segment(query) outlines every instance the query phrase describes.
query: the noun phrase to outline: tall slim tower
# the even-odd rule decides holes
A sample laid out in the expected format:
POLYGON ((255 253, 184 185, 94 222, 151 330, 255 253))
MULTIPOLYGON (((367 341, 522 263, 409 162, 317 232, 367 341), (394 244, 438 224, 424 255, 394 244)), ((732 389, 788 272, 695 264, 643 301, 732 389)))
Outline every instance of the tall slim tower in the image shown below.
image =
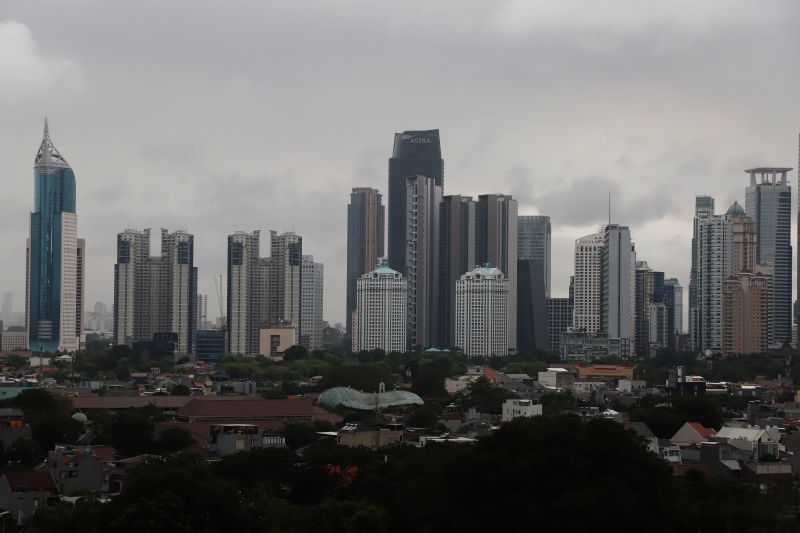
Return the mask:
POLYGON ((275 231, 270 231, 270 255, 268 279, 268 320, 272 322, 280 321, 300 327, 302 259, 302 237, 293 232, 285 232, 280 235, 275 231))
POLYGON ((733 225, 729 215, 714 215, 714 199, 707 196, 697 196, 696 201, 692 243, 692 259, 689 288, 689 332, 691 349, 700 352, 708 350, 717 353, 722 353, 722 326, 723 322, 722 309, 723 285, 728 276, 733 275, 734 259, 733 225))
POLYGON ((74 172, 65 159, 54 146, 49 135, 48 124, 46 119, 43 138, 35 159, 34 170, 34 209, 30 216, 30 229, 26 253, 26 323, 28 331, 30 348, 35 351, 42 349, 53 352, 57 350, 72 351, 79 349, 83 332, 84 258, 85 242, 77 236, 76 191, 74 172))
POLYGON ((372 271, 377 263, 378 258, 384 256, 384 236, 385 212, 381 195, 377 189, 367 188, 353 188, 347 214, 347 254, 346 319, 348 336, 352 336, 352 313, 356 310, 357 300, 357 281, 364 273, 372 271))
POLYGON ((745 211, 753 220, 757 234, 757 263, 774 265, 772 304, 772 342, 782 343, 792 338, 792 258, 791 235, 791 188, 788 184, 786 174, 793 169, 789 168, 760 167, 746 170, 750 176, 750 185, 746 190, 745 211))
POLYGON ((435 343, 438 338, 438 318, 437 314, 439 293, 438 287, 439 281, 439 212, 441 197, 441 187, 435 184, 435 179, 423 176, 407 177, 407 198, 405 270, 408 281, 408 313, 409 331, 407 340, 410 346, 418 345, 429 346, 435 343))
POLYGON ((629 227, 612 224, 605 227, 602 256, 601 277, 601 330, 605 331, 610 338, 630 339, 631 343, 635 343, 635 327, 634 323, 635 307, 634 289, 635 285, 635 263, 629 227))
POLYGON ((518 259, 523 260, 533 259, 542 261, 546 297, 549 298, 551 294, 550 288, 551 276, 551 224, 549 216, 518 216, 518 259))
POLYGON ((456 195, 444 196, 440 205, 440 220, 439 231, 440 235, 439 276, 438 346, 455 346, 455 285, 462 275, 474 269, 476 263, 475 254, 475 203, 471 197, 456 195))
POLYGON ((476 208, 476 263, 481 264, 489 264, 503 272, 508 280, 508 350, 517 350, 517 301, 518 265, 517 261, 518 241, 518 204, 511 195, 493 194, 479 196, 476 208))
POLYGON ((300 336, 300 344, 308 349, 314 350, 323 348, 323 311, 324 265, 320 263, 315 263, 312 255, 303 255, 302 260, 300 336))
POLYGON ((395 134, 393 153, 388 163, 388 255, 389 267, 407 276, 406 267, 406 179, 410 177, 420 175, 433 179, 436 185, 443 191, 444 165, 441 153, 439 129, 423 131, 407 131, 395 134))
POLYGON ((264 286, 266 269, 265 260, 260 259, 260 231, 251 232, 237 231, 228 237, 227 294, 227 353, 243 355, 255 355, 259 353, 259 325, 266 317, 266 300, 264 286))

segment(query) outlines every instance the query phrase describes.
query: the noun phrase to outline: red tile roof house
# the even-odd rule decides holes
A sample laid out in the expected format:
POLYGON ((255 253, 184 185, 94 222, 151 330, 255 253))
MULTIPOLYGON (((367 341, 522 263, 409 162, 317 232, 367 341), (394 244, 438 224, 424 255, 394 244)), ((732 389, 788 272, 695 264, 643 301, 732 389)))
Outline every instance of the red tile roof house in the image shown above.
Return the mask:
POLYGON ((0 508, 10 511, 13 518, 19 525, 27 525, 36 511, 42 507, 58 505, 60 498, 59 490, 50 472, 7 472, 0 477, 0 508))
POLYGON ((716 435, 716 431, 714 429, 706 428, 699 423, 695 422, 687 422, 682 426, 674 436, 669 439, 671 443, 687 445, 700 442, 707 442, 709 437, 716 435))

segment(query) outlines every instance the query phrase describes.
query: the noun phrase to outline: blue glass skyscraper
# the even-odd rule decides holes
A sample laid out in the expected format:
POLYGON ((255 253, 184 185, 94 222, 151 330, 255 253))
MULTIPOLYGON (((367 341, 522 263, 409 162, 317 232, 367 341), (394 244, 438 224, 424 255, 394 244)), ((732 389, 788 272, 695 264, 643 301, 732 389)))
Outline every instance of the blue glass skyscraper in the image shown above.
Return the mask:
POLYGON ((44 136, 36 157, 34 167, 34 209, 30 216, 30 236, 27 243, 26 316, 30 348, 35 351, 73 351, 79 349, 82 334, 84 241, 77 238, 76 192, 74 172, 50 140, 47 121, 45 120, 44 136))

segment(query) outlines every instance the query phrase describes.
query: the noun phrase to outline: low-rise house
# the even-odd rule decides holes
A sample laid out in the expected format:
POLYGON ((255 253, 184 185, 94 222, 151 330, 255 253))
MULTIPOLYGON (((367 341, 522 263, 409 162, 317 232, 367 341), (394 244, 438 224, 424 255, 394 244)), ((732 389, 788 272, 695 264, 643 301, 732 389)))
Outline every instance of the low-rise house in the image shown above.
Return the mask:
POLYGON ((766 454, 773 455, 776 459, 779 455, 779 435, 778 428, 774 427, 763 429, 756 427, 743 428, 723 427, 716 435, 714 440, 725 442, 739 449, 743 450, 752 451, 755 459, 759 459, 766 454))
POLYGON ((710 428, 706 428, 699 423, 695 422, 687 422, 669 439, 673 444, 688 445, 696 443, 709 441, 709 438, 717 434, 715 430, 710 428))
POLYGON ((101 490, 103 485, 103 470, 101 462, 97 457, 84 453, 77 449, 68 449, 57 446, 57 450, 49 452, 47 459, 35 467, 36 472, 50 472, 57 484, 61 494, 69 495, 78 490, 101 490))
POLYGON ((546 388, 560 391, 565 390, 572 390, 574 383, 574 374, 563 368, 550 367, 545 371, 540 371, 538 374, 538 380, 541 385, 546 388))
POLYGON ((605 377, 588 377, 584 378, 579 378, 574 380, 573 389, 574 393, 589 393, 608 388, 612 385, 614 379, 605 377))
POLYGON ((366 447, 374 451, 380 447, 404 442, 404 435, 403 426, 399 424, 391 424, 384 428, 377 429, 362 423, 348 423, 336 432, 318 432, 323 439, 329 439, 333 440, 339 444, 350 447, 366 447))
POLYGON ((43 507, 51 507, 57 505, 60 500, 59 490, 50 472, 6 472, 0 478, 0 508, 10 511, 12 516, 16 518, 18 525, 27 525, 36 511, 43 507))
POLYGON ((2 408, 0 411, 0 440, 7 451, 17 439, 24 438, 31 438, 32 434, 31 427, 23 422, 23 414, 22 410, 14 408, 2 408))
POLYGON ((792 475, 792 469, 791 465, 778 462, 749 462, 741 464, 741 481, 757 485, 762 488, 782 476, 792 475))
POLYGON ((210 435, 211 447, 206 449, 220 457, 241 451, 248 451, 256 449, 278 447, 286 447, 285 434, 279 432, 265 431, 257 424, 233 423, 211 424, 210 429, 210 435))
POLYGON ((526 399, 507 399, 502 406, 502 421, 507 422, 519 417, 542 416, 542 404, 534 404, 532 400, 526 399))
POLYGON ((647 449, 654 454, 659 455, 659 440, 652 432, 648 426, 643 422, 629 422, 624 424, 625 428, 635 433, 647 443, 647 449))

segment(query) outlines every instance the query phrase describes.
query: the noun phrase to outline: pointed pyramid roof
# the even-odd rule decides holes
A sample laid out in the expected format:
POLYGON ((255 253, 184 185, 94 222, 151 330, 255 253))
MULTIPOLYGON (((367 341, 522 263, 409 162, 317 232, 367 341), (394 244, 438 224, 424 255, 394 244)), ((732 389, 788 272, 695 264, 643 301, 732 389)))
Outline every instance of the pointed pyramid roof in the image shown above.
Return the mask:
POLYGON ((34 168, 45 166, 50 167, 71 168, 66 160, 54 146, 49 136, 48 123, 47 119, 45 118, 43 139, 35 159, 34 168))

